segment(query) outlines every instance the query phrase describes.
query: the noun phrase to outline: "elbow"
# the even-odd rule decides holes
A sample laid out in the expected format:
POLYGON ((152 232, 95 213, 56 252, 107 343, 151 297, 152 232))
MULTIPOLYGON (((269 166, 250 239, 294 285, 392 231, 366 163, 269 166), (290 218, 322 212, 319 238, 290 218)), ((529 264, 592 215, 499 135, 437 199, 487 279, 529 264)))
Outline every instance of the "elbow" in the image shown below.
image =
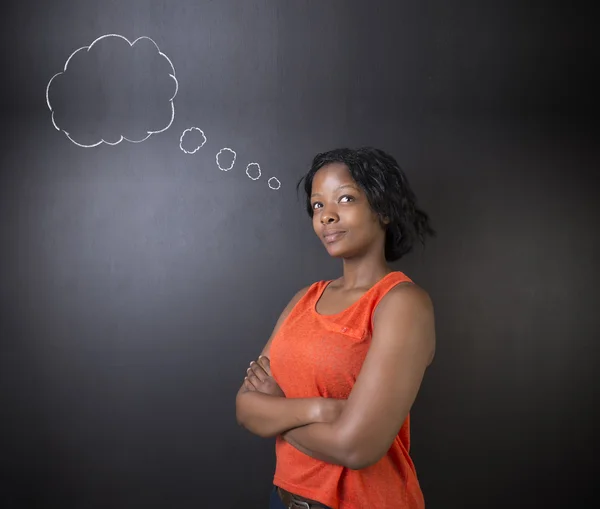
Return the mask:
POLYGON ((358 436, 356 430, 346 428, 339 425, 335 433, 337 439, 336 442, 337 456, 339 459, 339 464, 351 470, 360 470, 369 466, 377 462, 379 458, 373 458, 373 453, 366 441, 358 436))
POLYGON ((379 447, 373 445, 368 443, 361 444, 359 441, 354 441, 347 444, 345 448, 346 452, 343 465, 351 470, 360 470, 372 466, 381 460, 386 453, 379 453, 379 447))
POLYGON ((379 460, 377 459, 370 458, 363 454, 357 451, 357 452, 349 454, 347 458, 344 466, 351 470, 359 470, 364 469, 376 463, 379 460))
POLYGON ((369 455, 361 453, 357 451, 357 452, 348 456, 347 461, 345 466, 351 470, 361 470, 371 466, 377 463, 383 456, 375 456, 372 454, 369 455))
POLYGON ((359 470, 369 466, 370 461, 366 453, 368 449, 364 435, 358 427, 353 425, 347 420, 339 419, 332 424, 332 440, 338 464, 351 470, 359 470))
POLYGON ((241 418, 239 413, 236 412, 236 421, 238 425, 239 426, 244 427, 244 422, 242 418, 241 418))
POLYGON ((239 397, 236 400, 236 421, 238 425, 242 425, 243 423, 242 417, 242 413, 240 408, 239 397))
POLYGON ((245 427, 246 417, 244 410, 244 401, 243 394, 245 393, 239 393, 236 398, 236 421, 238 425, 245 427))
POLYGON ((255 418, 252 417, 248 410, 248 403, 247 398, 243 398, 243 393, 237 396, 236 401, 236 421, 239 426, 244 428, 251 433, 262 438, 271 438, 277 436, 277 433, 269 427, 255 418))
POLYGON ((374 465, 382 460, 387 454, 392 446, 397 434, 395 429, 389 431, 389 435, 385 430, 361 427, 356 426, 352 427, 339 427, 338 435, 340 439, 339 445, 343 453, 344 466, 352 470, 361 470, 374 465))

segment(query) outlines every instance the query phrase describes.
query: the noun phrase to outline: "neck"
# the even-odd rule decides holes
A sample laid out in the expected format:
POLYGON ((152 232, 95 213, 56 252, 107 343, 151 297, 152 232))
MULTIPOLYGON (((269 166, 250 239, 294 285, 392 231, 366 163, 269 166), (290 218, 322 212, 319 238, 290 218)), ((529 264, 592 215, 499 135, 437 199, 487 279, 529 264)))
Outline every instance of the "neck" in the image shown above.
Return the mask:
POLYGON ((370 287, 386 275, 392 271, 386 261, 384 256, 375 258, 359 259, 343 259, 343 275, 341 285, 346 289, 370 287))

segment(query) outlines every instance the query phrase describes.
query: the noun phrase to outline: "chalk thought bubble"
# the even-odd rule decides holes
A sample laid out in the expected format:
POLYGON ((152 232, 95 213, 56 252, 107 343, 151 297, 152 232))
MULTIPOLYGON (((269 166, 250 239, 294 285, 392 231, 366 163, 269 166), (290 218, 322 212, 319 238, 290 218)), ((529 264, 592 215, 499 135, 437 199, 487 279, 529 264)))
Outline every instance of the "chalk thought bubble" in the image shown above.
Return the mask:
POLYGON ((261 174, 260 165, 257 163, 251 163, 249 164, 248 164, 246 169, 246 173, 249 178, 253 180, 257 180, 260 178, 261 174))
POLYGON ((192 127, 184 130, 180 138, 180 149, 187 154, 194 154, 198 150, 203 147, 207 140, 206 136, 202 130, 196 127, 192 127))
POLYGON ((154 134, 161 133, 170 127, 174 119, 175 110, 173 101, 177 93, 178 83, 171 61, 150 37, 140 37, 131 42, 121 35, 107 34, 96 39, 89 45, 78 49, 69 56, 62 71, 52 76, 46 88, 46 98, 54 127, 65 134, 68 139, 80 147, 94 147, 103 143, 114 146, 124 140, 134 143, 142 142, 154 134))
POLYGON ((229 148, 222 148, 216 155, 216 162, 219 169, 223 171, 228 171, 232 169, 235 163, 236 157, 236 152, 229 148))

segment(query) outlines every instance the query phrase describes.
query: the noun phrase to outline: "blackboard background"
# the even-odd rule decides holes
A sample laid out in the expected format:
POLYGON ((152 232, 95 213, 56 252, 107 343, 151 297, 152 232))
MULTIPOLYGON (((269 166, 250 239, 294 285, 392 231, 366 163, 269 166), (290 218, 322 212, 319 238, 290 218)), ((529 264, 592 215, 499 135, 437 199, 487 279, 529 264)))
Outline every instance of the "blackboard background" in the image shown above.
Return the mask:
POLYGON ((260 351, 281 309, 297 289, 315 280, 339 277, 341 265, 327 256, 314 235, 293 187, 315 153, 339 146, 375 145, 394 154, 406 171, 424 209, 430 214, 439 237, 395 265, 429 291, 436 305, 438 350, 413 410, 413 455, 429 508, 586 507, 593 475, 598 317, 597 160, 591 77, 598 60, 588 11, 541 2, 176 1, 60 1, 5 3, 2 18, 3 67, 0 196, 0 502, 5 508, 116 509, 127 508, 266 507, 274 460, 273 441, 256 438, 235 425, 234 397, 248 363, 260 351), (172 127, 141 142, 80 148, 53 127, 45 95, 46 86, 74 50, 112 32, 128 38, 151 37, 173 63, 179 85, 172 127), (178 145, 184 129, 203 128, 208 141, 195 154, 185 154, 178 145), (215 154, 225 146, 237 152, 235 167, 226 173, 216 167, 215 154), (261 164, 262 178, 250 181, 243 171, 250 161, 261 164), (268 177, 280 179, 281 190, 268 189, 268 177))

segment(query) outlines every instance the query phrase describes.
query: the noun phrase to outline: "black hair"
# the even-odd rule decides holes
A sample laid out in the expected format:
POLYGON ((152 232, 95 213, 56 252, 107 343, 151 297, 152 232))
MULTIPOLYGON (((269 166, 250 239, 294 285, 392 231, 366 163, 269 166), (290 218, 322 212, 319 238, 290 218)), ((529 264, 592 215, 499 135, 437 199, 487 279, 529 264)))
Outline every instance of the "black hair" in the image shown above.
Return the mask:
POLYGON ((386 225, 382 224, 386 230, 385 245, 385 257, 388 262, 396 261, 412 250, 417 239, 424 245, 426 235, 435 237, 436 233, 430 224, 429 216, 417 207, 417 199, 409 184, 407 177, 395 159, 384 151, 371 147, 363 147, 358 149, 340 148, 317 154, 313 159, 310 170, 297 182, 297 192, 303 181, 306 198, 306 209, 312 219, 314 210, 311 205, 312 184, 314 176, 319 169, 330 163, 342 163, 346 165, 352 177, 364 192, 373 211, 380 216, 380 222, 386 217, 390 222, 386 225))

